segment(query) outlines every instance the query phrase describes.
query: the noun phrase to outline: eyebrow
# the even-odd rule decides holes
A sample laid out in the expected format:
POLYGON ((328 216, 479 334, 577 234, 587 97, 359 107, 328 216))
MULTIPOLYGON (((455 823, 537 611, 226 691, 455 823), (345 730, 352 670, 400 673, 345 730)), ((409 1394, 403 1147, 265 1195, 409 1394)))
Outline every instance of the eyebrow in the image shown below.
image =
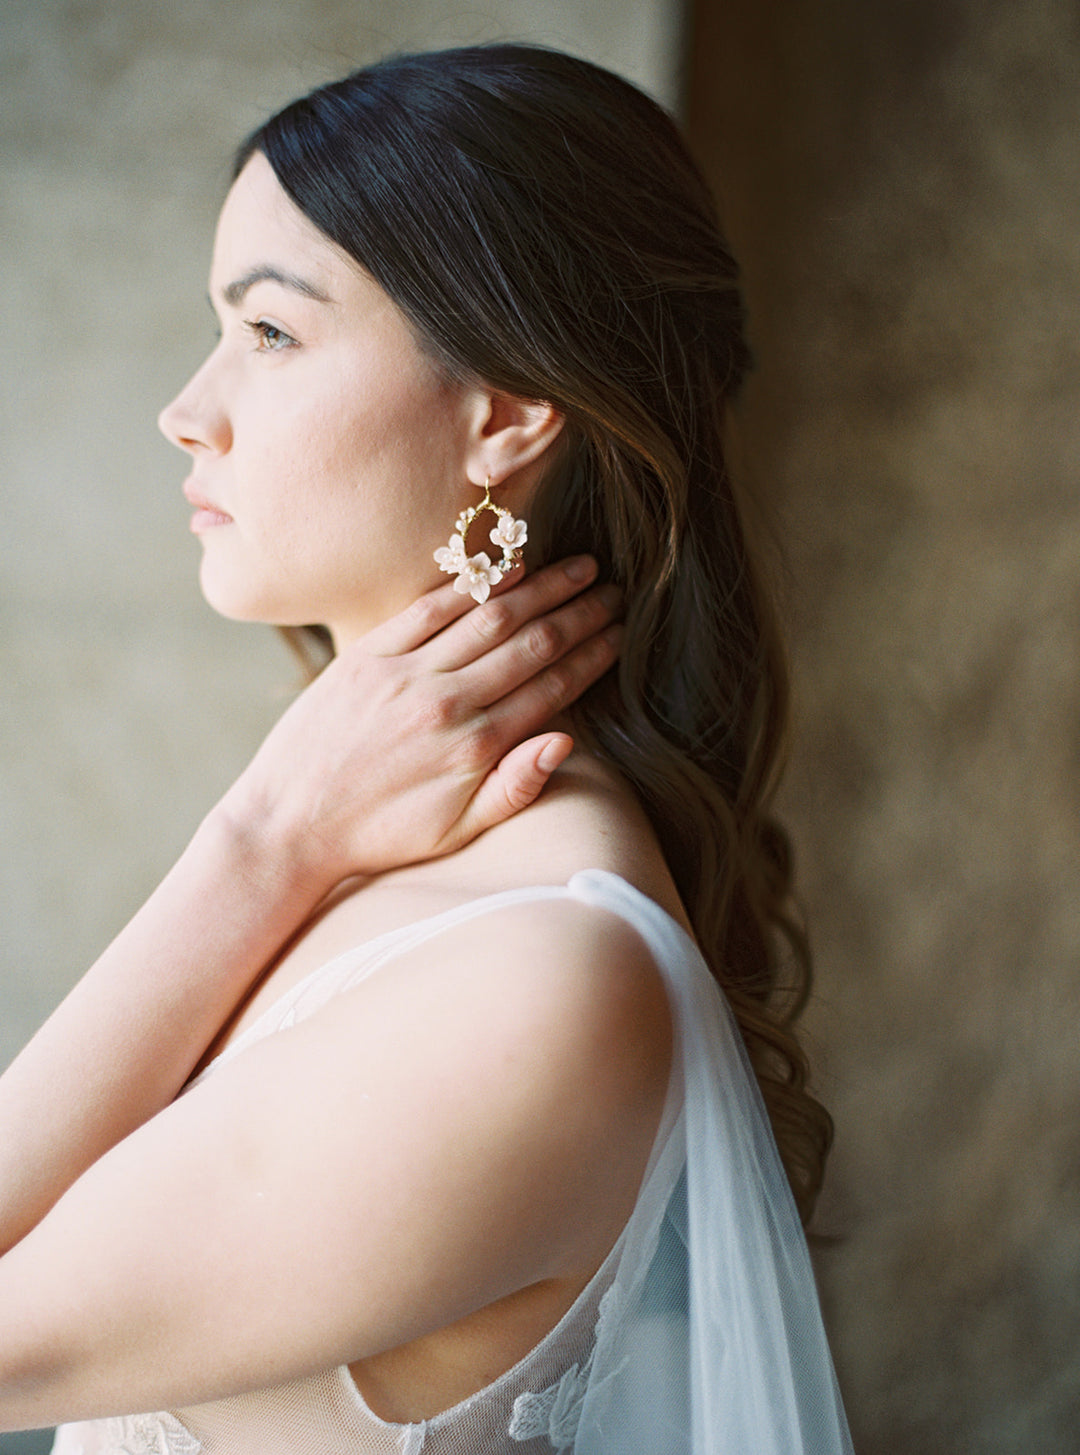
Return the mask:
POLYGON ((319 302, 328 303, 333 301, 317 287, 300 276, 283 271, 271 265, 257 265, 222 289, 222 296, 228 305, 234 307, 240 303, 250 288, 260 281, 274 282, 319 302))

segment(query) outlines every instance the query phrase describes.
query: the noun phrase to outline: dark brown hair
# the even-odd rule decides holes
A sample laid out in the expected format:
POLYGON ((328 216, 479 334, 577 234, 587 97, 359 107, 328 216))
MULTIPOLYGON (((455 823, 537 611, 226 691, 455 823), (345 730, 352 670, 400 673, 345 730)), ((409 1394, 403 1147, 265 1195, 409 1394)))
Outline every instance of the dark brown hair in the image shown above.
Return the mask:
POLYGON ((238 170, 256 149, 265 154, 284 189, 317 227, 361 263, 410 319, 425 345, 451 375, 556 406, 566 416, 565 445, 530 511, 534 560, 588 549, 627 595, 626 633, 619 666, 574 708, 578 730, 629 779, 646 806, 708 962, 737 1016, 801 1213, 808 1220, 821 1182, 832 1122, 806 1088, 808 1063, 791 1027, 809 987, 810 955, 793 903, 789 841, 768 812, 784 743, 788 704, 786 666, 775 608, 763 580, 762 546, 749 538, 750 514, 729 473, 723 446, 726 407, 749 366, 737 270, 718 227, 713 201, 669 116, 631 84, 583 60, 532 46, 497 45, 391 58, 297 100, 265 124, 240 148, 238 170))

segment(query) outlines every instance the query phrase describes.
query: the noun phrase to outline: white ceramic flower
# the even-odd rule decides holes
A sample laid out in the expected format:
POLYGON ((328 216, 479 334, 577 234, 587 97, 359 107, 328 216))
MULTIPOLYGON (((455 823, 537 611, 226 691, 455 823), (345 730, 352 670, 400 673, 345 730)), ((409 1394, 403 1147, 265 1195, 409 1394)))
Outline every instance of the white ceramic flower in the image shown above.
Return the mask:
POLYGON ((524 520, 516 519, 509 515, 499 516, 496 528, 490 532, 490 540, 507 555, 521 548, 527 540, 527 525, 524 520))
POLYGON ((470 594, 476 602, 481 604, 487 600, 492 586, 499 583, 502 578, 502 571, 492 564, 487 552, 481 552, 474 556, 464 559, 460 565, 458 577, 454 584, 454 590, 462 594, 470 594))
POLYGON ((434 553, 434 559, 442 571, 457 575, 464 567, 467 560, 464 539, 461 534, 455 534, 450 537, 448 546, 437 549, 434 553))

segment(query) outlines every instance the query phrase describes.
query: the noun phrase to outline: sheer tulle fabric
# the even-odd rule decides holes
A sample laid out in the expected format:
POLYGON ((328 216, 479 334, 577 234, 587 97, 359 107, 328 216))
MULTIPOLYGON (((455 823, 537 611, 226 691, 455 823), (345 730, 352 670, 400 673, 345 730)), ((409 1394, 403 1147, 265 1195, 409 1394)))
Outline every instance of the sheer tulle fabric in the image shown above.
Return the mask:
POLYGON ((563 1320, 523 1361, 476 1395, 431 1420, 409 1425, 387 1424, 368 1410, 346 1369, 183 1410, 64 1426, 58 1432, 53 1455, 536 1455, 553 1450, 595 1455, 837 1455, 852 1449, 819 1311, 806 1245, 765 1113, 733 1019, 693 942, 662 910, 622 880, 604 871, 587 871, 564 887, 541 887, 496 895, 377 939, 334 960, 300 983, 224 1053, 230 1059, 253 1041, 305 1018, 401 952, 452 925, 516 902, 568 896, 620 915, 643 937, 665 978, 676 1024, 676 1053, 668 1104, 634 1212, 603 1266, 563 1320))

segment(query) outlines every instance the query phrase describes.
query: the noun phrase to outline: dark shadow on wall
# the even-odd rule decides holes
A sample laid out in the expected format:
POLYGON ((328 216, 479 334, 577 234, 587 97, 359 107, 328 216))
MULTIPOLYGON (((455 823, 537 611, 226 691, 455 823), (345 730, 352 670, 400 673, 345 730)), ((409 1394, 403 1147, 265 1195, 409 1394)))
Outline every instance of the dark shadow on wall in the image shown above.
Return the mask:
POLYGON ((1063 0, 697 0, 687 61, 689 126, 743 263, 757 371, 739 411, 740 466, 779 507, 788 548, 797 694, 796 748, 782 806, 796 834, 818 960, 818 995, 808 1020, 822 1092, 838 1120, 838 1142, 818 1226, 838 1240, 818 1261, 839 1370, 860 1455, 1075 1451, 1080 1409, 1080 1078, 1075 1047, 1080 1003, 1080 478, 1080 10, 1063 0))

